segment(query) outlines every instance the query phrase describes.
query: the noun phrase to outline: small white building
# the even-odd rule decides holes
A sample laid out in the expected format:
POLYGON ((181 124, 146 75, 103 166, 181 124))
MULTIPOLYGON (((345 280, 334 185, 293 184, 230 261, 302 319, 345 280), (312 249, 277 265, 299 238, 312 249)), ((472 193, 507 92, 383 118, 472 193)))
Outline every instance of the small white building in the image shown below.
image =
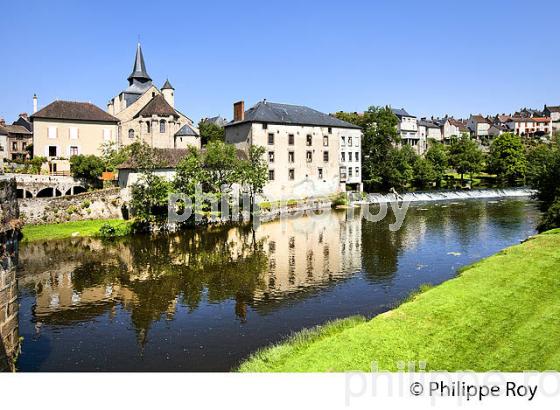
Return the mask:
POLYGON ((560 106, 546 106, 545 104, 543 112, 545 117, 550 117, 551 121, 552 131, 552 133, 556 132, 560 132, 560 106))
POLYGON ((418 150, 419 138, 418 133, 417 122, 417 118, 409 113, 403 108, 399 109, 392 109, 392 112, 398 117, 399 121, 397 126, 401 139, 401 143, 404 145, 409 145, 418 150))

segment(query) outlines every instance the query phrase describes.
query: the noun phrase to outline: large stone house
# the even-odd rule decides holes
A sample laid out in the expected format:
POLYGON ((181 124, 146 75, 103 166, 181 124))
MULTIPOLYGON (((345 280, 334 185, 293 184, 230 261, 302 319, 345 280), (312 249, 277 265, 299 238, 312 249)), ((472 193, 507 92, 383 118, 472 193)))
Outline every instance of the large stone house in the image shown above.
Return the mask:
POLYGON ((234 120, 225 126, 225 140, 247 153, 251 145, 263 146, 266 150, 266 159, 269 165, 268 182, 264 188, 263 196, 269 200, 292 199, 326 196, 349 190, 361 191, 362 187, 361 148, 361 129, 357 126, 304 106, 273 103, 263 100, 245 112, 243 101, 234 104, 234 120))
POLYGON ((194 126, 192 120, 176 109, 174 104, 175 90, 167 79, 160 90, 155 86, 147 72, 140 44, 138 44, 132 73, 128 78, 129 86, 115 97, 110 100, 107 106, 107 112, 119 120, 119 127, 118 140, 119 146, 125 146, 137 141, 142 141, 155 148, 186 148, 190 146, 200 148, 200 139, 197 130, 194 126))
POLYGON ((118 119, 107 113, 100 108, 90 103, 58 100, 51 103, 31 116, 34 132, 33 155, 46 157, 49 161, 49 172, 55 174, 69 172, 68 158, 75 155, 101 155, 103 143, 117 143, 118 119))
POLYGON ((5 123, 4 119, 0 119, 0 125, 1 129, 0 134, 0 147, 0 157, 10 160, 22 160, 27 159, 31 156, 27 148, 33 143, 33 134, 32 127, 28 125, 29 120, 26 113, 20 115, 19 119, 10 125, 5 123))

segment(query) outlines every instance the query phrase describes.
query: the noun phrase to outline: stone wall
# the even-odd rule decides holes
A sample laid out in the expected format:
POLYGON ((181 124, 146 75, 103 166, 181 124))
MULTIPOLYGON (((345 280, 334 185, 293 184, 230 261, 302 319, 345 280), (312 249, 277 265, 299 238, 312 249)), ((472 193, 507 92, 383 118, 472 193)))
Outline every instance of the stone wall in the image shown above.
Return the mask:
POLYGON ((21 214, 21 218, 25 223, 30 225, 67 222, 74 221, 104 219, 118 219, 123 218, 122 208, 123 202, 120 188, 109 188, 75 195, 52 198, 41 198, 19 199, 19 206, 21 214))
POLYGON ((18 203, 16 197, 16 183, 14 179, 0 179, 0 371, 13 370, 13 360, 19 348, 18 317, 17 285, 15 268, 17 263, 19 230, 21 225, 19 218, 18 203))

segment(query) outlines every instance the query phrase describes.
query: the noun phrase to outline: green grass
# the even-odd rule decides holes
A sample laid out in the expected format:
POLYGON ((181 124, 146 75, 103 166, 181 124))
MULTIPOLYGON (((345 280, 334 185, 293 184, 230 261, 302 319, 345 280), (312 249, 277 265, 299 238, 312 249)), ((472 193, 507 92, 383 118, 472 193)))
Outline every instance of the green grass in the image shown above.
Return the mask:
POLYGON ((523 244, 512 247, 463 269, 458 277, 424 291, 398 307, 366 322, 354 319, 347 322, 338 322, 297 335, 283 343, 257 352, 238 369, 245 372, 313 372, 361 370, 367 372, 375 361, 379 370, 396 371, 400 362, 425 362, 427 370, 458 371, 463 370, 486 371, 560 370, 560 229, 539 235, 523 244))
POLYGON ((101 226, 108 224, 112 226, 119 232, 127 231, 132 221, 127 221, 115 219, 107 220, 92 220, 40 225, 34 225, 24 226, 22 230, 23 236, 23 242, 28 242, 42 240, 62 239, 77 236, 81 237, 94 236, 98 236, 101 226))

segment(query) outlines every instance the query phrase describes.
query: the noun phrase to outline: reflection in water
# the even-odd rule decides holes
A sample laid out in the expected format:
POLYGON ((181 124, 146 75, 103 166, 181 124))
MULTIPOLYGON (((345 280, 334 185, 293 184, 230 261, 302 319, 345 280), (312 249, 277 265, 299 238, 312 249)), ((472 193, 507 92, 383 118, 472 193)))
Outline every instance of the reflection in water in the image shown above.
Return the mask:
POLYGON ((388 309, 422 283, 438 283, 452 276, 456 268, 516 242, 532 233, 537 212, 534 205, 526 201, 478 202, 420 205, 410 209, 402 229, 394 233, 387 228, 392 218, 376 223, 364 221, 360 212, 328 212, 324 215, 263 224, 254 232, 248 227, 214 227, 167 236, 138 236, 107 242, 92 238, 77 238, 24 245, 21 250, 19 280, 21 307, 20 328, 26 337, 18 367, 23 370, 229 370, 252 351, 284 337, 293 331, 332 319, 358 313, 371 316, 388 309))

